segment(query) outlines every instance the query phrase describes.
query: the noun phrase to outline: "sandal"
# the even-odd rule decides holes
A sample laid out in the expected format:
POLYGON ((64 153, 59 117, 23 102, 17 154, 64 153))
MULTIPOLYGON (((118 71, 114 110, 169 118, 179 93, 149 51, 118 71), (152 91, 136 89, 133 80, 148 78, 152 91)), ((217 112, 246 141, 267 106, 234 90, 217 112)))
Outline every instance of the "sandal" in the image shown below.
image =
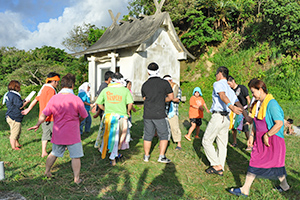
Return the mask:
POLYGON ((187 135, 184 136, 186 140, 187 139, 189 141, 191 141, 191 137, 190 139, 187 135))
POLYGON ((223 169, 219 170, 214 169, 216 168, 210 167, 204 171, 208 174, 216 174, 220 176, 223 176, 223 170, 221 170, 223 169))
POLYGON ((232 147, 237 147, 239 145, 237 143, 233 143, 229 145, 232 147))
POLYGON ((123 159, 123 155, 121 154, 119 154, 115 159, 116 162, 118 162, 122 160, 123 159))
POLYGON ((232 188, 227 191, 234 195, 239 196, 248 197, 248 195, 243 194, 240 189, 241 188, 232 188))
POLYGON ((181 150, 182 148, 178 146, 174 149, 177 150, 181 150))

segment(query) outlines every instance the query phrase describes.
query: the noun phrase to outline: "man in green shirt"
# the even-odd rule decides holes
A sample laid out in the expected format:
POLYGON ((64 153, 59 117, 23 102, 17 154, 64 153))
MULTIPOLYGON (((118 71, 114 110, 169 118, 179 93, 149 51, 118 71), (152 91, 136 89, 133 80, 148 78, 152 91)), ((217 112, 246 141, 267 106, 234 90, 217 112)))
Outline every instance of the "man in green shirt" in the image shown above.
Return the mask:
MULTIPOLYGON (((102 158, 104 159, 106 155, 106 151, 109 150, 111 162, 112 166, 116 164, 115 158, 120 156, 117 150, 129 148, 129 144, 125 140, 127 134, 128 122, 128 116, 130 116, 130 111, 132 108, 133 103, 133 99, 131 94, 128 88, 123 85, 123 76, 119 73, 114 73, 112 81, 108 86, 108 87, 102 90, 99 96, 96 101, 100 109, 104 110, 104 118, 101 123, 103 128, 104 127, 100 133, 99 138, 104 138, 100 150, 102 153, 102 158), (118 127, 111 124, 119 124, 119 128, 115 128, 115 130, 111 131, 111 127, 118 127), (115 137, 117 139, 111 139, 115 137)), ((96 143, 100 141, 96 141, 96 143)))

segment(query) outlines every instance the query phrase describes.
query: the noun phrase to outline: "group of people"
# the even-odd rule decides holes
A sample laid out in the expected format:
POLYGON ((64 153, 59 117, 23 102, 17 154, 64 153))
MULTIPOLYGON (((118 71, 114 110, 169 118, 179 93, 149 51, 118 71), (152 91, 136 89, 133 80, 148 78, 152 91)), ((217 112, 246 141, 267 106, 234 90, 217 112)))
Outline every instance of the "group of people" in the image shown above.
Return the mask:
MULTIPOLYGON (((284 122, 284 113, 278 103, 268 91, 264 82, 253 78, 248 85, 255 99, 249 108, 249 96, 244 87, 236 84, 233 77, 229 77, 229 70, 224 66, 218 68, 215 75, 217 81, 213 84, 212 101, 212 107, 208 109, 202 97, 201 89, 196 87, 190 100, 190 106, 189 115, 191 126, 185 138, 190 141, 192 132, 196 129, 196 134, 195 138, 199 137, 199 128, 202 122, 204 107, 207 113, 211 113, 211 118, 203 135, 202 144, 207 158, 210 163, 210 167, 204 171, 209 174, 215 174, 223 176, 227 153, 228 133, 230 122, 229 112, 235 113, 239 117, 242 128, 233 127, 233 130, 241 130, 245 133, 248 140, 247 144, 252 150, 245 184, 240 188, 231 188, 229 192, 238 196, 248 196, 252 182, 256 177, 275 178, 280 179, 280 185, 275 188, 281 192, 289 190, 289 186, 286 179, 285 161, 284 122), (254 124, 250 130, 246 129, 246 124, 254 124), (213 146, 216 141, 217 147, 213 146)), ((17 81, 11 81, 8 87, 9 92, 5 96, 4 100, 8 108, 6 118, 11 130, 10 142, 13 149, 20 150, 19 139, 22 119, 33 107, 39 100, 40 104, 40 115, 37 124, 27 130, 37 130, 41 124, 43 129, 42 144, 42 157, 47 156, 46 145, 51 138, 52 150, 47 158, 45 176, 52 177, 50 170, 57 157, 62 157, 66 149, 70 152, 75 183, 80 183, 80 158, 84 155, 80 136, 85 125, 85 132, 89 132, 91 119, 89 113, 90 107, 94 105, 90 103, 89 94, 90 85, 86 83, 80 86, 78 96, 74 95, 73 90, 75 82, 75 76, 69 73, 61 79, 62 90, 57 94, 55 89, 60 81, 60 74, 50 73, 45 84, 27 109, 21 111, 30 101, 22 101, 19 93, 21 84, 17 81)), ((159 66, 154 62, 149 64, 147 70, 149 77, 142 86, 141 93, 144 100, 144 111, 143 115, 144 125, 144 155, 143 160, 147 163, 150 159, 150 151, 152 140, 156 134, 159 138, 159 153, 158 162, 167 163, 172 162, 165 154, 172 133, 173 141, 177 143, 176 150, 182 149, 178 115, 178 106, 181 99, 181 90, 178 84, 174 83, 170 74, 160 78, 159 66)), ((108 155, 112 166, 122 157, 118 150, 129 149, 131 120, 130 119, 133 108, 133 97, 131 93, 131 82, 123 78, 122 74, 108 71, 105 75, 105 83, 100 86, 97 99, 94 107, 97 111, 94 117, 101 116, 101 122, 95 145, 99 150, 103 159, 108 155)), ((236 143, 236 132, 233 131, 233 147, 236 143)))

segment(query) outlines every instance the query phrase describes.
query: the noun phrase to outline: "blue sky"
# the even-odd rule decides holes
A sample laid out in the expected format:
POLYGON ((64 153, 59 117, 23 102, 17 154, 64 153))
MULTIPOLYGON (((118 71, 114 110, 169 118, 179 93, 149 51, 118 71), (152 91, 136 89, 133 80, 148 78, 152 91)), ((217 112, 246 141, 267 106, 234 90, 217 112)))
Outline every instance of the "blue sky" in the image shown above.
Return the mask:
POLYGON ((0 47, 5 46, 14 47, 27 50, 45 45, 60 48, 64 48, 61 44, 63 38, 68 37, 68 33, 74 26, 81 25, 84 23, 89 23, 94 24, 98 27, 106 26, 110 26, 112 22, 108 10, 111 9, 115 15, 120 11, 121 17, 129 13, 127 8, 129 0, 0 0, 0 27, 0 47))
POLYGON ((10 0, 12 1, 6 0, 0 0, 0 6, 1 4, 0 12, 4 12, 8 10, 12 11, 13 12, 22 14, 23 17, 22 24, 26 27, 31 31, 33 31, 37 30, 37 25, 41 22, 48 22, 50 18, 56 18, 62 15, 63 12, 65 7, 71 6, 71 1, 69 0, 10 0))

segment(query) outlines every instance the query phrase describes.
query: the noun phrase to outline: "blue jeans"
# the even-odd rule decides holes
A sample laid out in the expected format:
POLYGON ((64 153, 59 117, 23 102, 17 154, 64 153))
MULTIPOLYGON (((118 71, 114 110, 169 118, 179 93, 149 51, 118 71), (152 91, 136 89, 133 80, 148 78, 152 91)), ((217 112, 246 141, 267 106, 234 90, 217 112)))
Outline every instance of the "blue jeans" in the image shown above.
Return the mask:
POLYGON ((88 113, 88 117, 85 118, 80 124, 80 131, 81 135, 83 132, 83 128, 85 125, 85 132, 90 132, 91 124, 92 120, 89 111, 88 113))

